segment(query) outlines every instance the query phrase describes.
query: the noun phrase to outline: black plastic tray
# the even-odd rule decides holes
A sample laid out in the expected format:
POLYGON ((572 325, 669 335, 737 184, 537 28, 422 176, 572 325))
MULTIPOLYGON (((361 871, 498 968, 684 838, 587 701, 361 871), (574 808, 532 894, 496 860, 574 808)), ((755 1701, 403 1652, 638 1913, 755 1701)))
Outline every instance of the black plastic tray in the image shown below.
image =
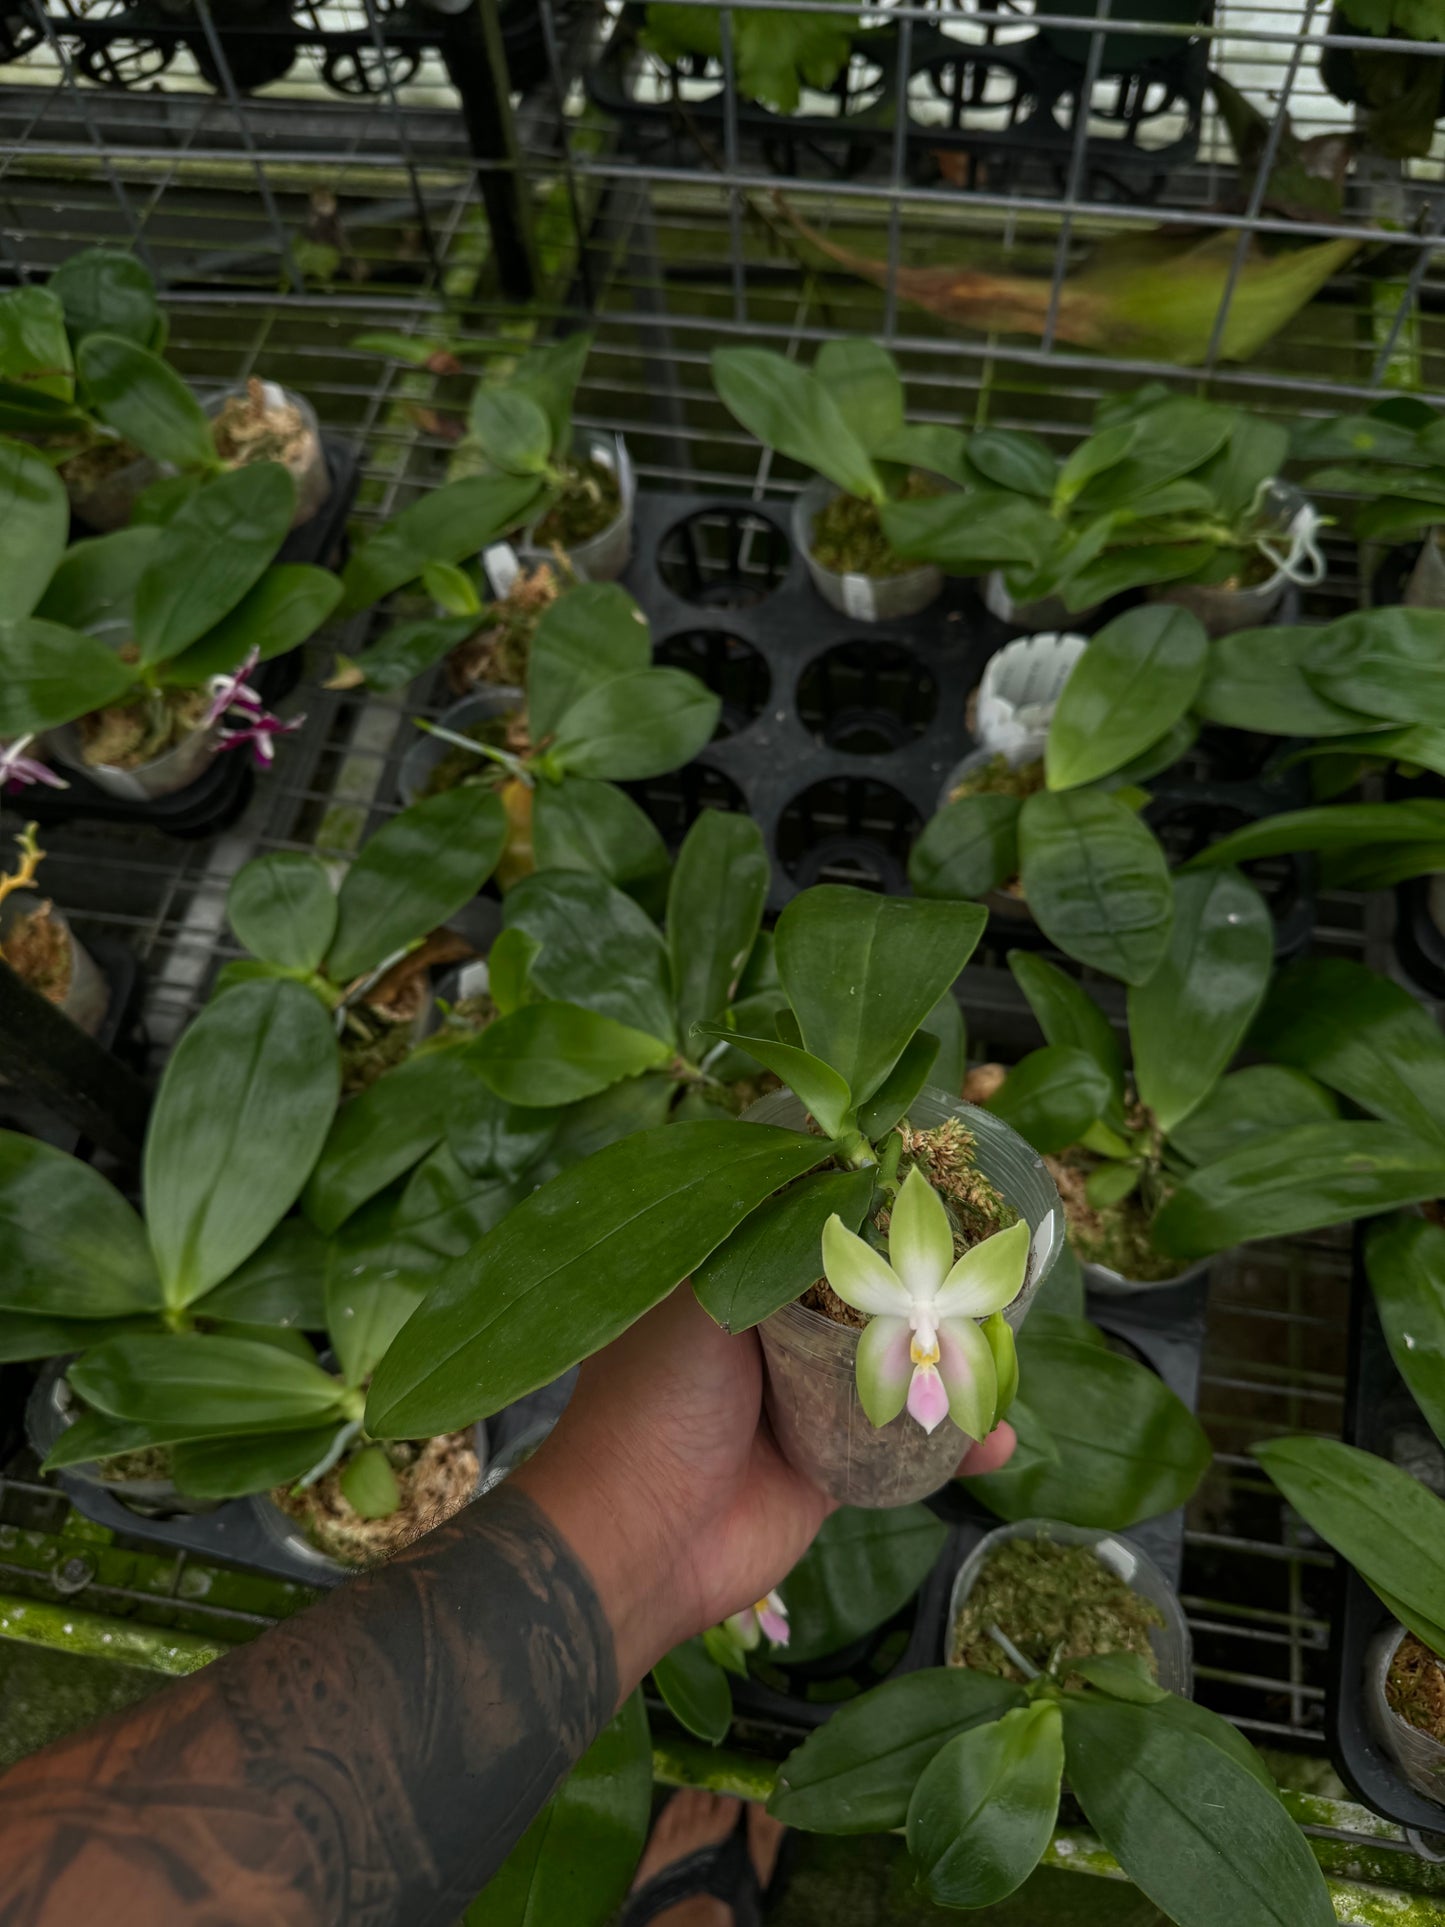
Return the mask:
MULTIPOLYGON (((1150 785, 1151 799, 1143 814, 1164 845, 1172 867, 1181 864, 1216 840, 1250 823, 1309 804, 1308 781, 1287 776, 1230 781, 1163 781, 1150 785)), ((1264 896, 1274 923, 1276 961, 1281 964, 1303 954, 1311 943, 1317 909, 1317 864, 1313 853, 1298 852, 1245 863, 1243 870, 1264 896)))
POLYGON ((761 827, 774 865, 769 907, 779 910, 797 891, 820 881, 849 882, 894 893, 906 892, 908 849, 937 804, 944 777, 974 744, 965 722, 965 706, 988 658, 1016 632, 989 613, 970 583, 948 579, 938 600, 917 616, 871 624, 837 613, 817 593, 789 534, 789 504, 722 497, 643 495, 638 498, 632 559, 622 579, 650 620, 656 661, 692 670, 724 700, 718 734, 693 764, 675 774, 626 786, 674 847, 704 805, 748 811, 761 827))
MULTIPOLYGON (((1366 1650, 1376 1635, 1394 1622, 1394 1617, 1346 1561, 1337 1558, 1334 1607, 1331 1616, 1327 1710, 1327 1738, 1334 1765, 1351 1791, 1374 1812, 1407 1828, 1445 1835, 1445 1809, 1414 1791, 1369 1728, 1363 1697, 1366 1650)), ((1363 1266, 1363 1236, 1356 1232, 1352 1296, 1350 1364, 1343 1435, 1346 1442, 1389 1459, 1393 1438, 1402 1427, 1429 1431, 1391 1357, 1363 1266)))
MULTIPOLYGON (((131 948, 103 932, 92 934, 81 932, 78 937, 104 976, 109 994, 105 1016, 96 1033, 95 1042, 122 1059, 133 1062, 142 1053, 132 1045, 142 979, 141 965, 131 948)), ((74 1155, 87 1156, 89 1148, 79 1132, 57 1123, 50 1112, 23 1092, 0 1089, 0 1128, 20 1129, 74 1155)))
MULTIPOLYGON (((186 840, 217 834, 235 822, 244 810, 255 786, 251 755, 243 748, 217 755, 197 780, 171 795, 142 802, 112 796, 78 772, 67 771, 68 789, 58 791, 38 784, 26 790, 24 810, 46 825, 84 819, 143 825, 186 840)), ((339 567, 345 556, 347 523, 359 480, 360 450, 350 442, 323 435, 323 447, 333 484, 323 510, 287 537, 276 560, 339 567)), ((267 703, 277 703, 295 687, 300 673, 299 650, 259 668, 255 681, 267 703)))
MULTIPOLYGON (((908 178, 917 185, 986 183, 991 191, 1014 189, 1041 162, 1061 188, 1072 164, 1082 69, 1042 31, 1025 40, 964 42, 927 23, 915 22, 907 47, 909 120, 902 136, 908 178), (932 115, 923 118, 913 104, 926 99, 932 115)), ((1171 170, 1192 161, 1198 149, 1207 71, 1207 44, 1200 38, 1122 72, 1100 73, 1089 98, 1082 190, 1089 198, 1153 199, 1162 193, 1171 170), (1174 140, 1147 144, 1166 114, 1181 125, 1174 140)), ((851 178, 891 167, 898 137, 894 128, 903 37, 891 26, 862 38, 830 90, 835 112, 781 114, 738 94, 735 125, 748 150, 781 177, 851 178)), ((670 77, 673 98, 641 99, 634 83, 643 57, 636 31, 638 8, 627 8, 585 81, 591 101, 622 124, 631 147, 652 160, 694 160, 699 147, 721 153, 727 129, 722 63, 696 56, 655 70, 670 77), (712 94, 697 98, 699 84, 712 84, 712 94)))

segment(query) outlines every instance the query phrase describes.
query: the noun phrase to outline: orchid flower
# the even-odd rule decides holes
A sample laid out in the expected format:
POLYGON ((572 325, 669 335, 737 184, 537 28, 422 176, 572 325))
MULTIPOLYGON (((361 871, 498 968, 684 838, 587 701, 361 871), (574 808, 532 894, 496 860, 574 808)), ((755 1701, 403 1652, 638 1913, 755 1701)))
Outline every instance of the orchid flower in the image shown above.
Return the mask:
POLYGON ((857 1385, 863 1409, 875 1427, 890 1423, 904 1408, 930 1434, 946 1415, 971 1439, 983 1439, 1017 1386, 1017 1370, 1012 1334, 1001 1314, 1024 1284, 1030 1247, 1029 1225, 1022 1221, 982 1241, 955 1262, 952 1229, 942 1201, 917 1166, 912 1167, 891 1210, 888 1260, 833 1215, 823 1228, 822 1253, 827 1280, 839 1298, 871 1318, 857 1344, 857 1385))
POLYGON ((755 1650, 764 1636, 775 1646, 786 1646, 791 1635, 786 1605, 778 1593, 774 1591, 768 1593, 765 1598, 729 1617, 724 1623, 726 1630, 736 1644, 745 1651, 755 1650))
POLYGON ((208 729, 225 717, 236 716, 239 726, 222 730, 217 740, 218 750, 232 749, 248 743, 253 745, 254 760, 260 768, 269 768, 275 760, 274 738, 296 732, 305 721, 304 714, 285 722, 269 712, 260 694, 248 681, 261 659, 256 648, 234 672, 211 677, 209 687, 210 699, 201 726, 208 729))
POLYGON ((17 788, 32 784, 39 784, 58 789, 67 789, 69 784, 42 762, 26 754, 35 737, 33 732, 6 744, 0 744, 0 789, 17 788))

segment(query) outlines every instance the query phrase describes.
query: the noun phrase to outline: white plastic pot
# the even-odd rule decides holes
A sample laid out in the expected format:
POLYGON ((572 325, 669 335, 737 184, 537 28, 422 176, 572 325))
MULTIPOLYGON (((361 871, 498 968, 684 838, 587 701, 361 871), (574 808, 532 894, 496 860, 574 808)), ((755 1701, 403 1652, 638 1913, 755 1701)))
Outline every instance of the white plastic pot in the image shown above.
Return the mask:
POLYGON ((858 573, 838 573, 823 566, 813 554, 814 528, 818 516, 841 491, 824 477, 814 476, 795 499, 791 517, 791 538, 802 556, 816 590, 832 608, 856 620, 874 624, 917 614, 937 599, 943 588, 943 572, 933 564, 921 564, 895 575, 874 577, 858 573))
POLYGON ((204 730, 193 730, 184 740, 162 755, 131 770, 86 762, 77 726, 71 723, 53 731, 47 741, 56 761, 109 794, 130 801, 147 801, 175 793, 198 780, 205 772, 217 750, 220 724, 204 730))
MULTIPOLYGON (((585 430, 576 437, 573 454, 579 462, 593 461, 610 470, 617 477, 622 503, 615 520, 593 537, 564 551, 578 580, 597 582, 611 581, 620 576, 630 560, 636 492, 636 479, 623 436, 585 430)), ((537 531, 546 514, 528 526, 519 549, 520 558, 530 566, 553 557, 552 547, 538 540, 537 531)))
POLYGON ((1025 602, 1016 602, 1009 591, 1003 570, 995 569, 984 578, 983 599, 990 612, 1022 634, 1044 632, 1067 632, 1077 623, 1088 618, 1099 605, 1095 604, 1083 610, 1070 611, 1059 596, 1048 596, 1025 602))

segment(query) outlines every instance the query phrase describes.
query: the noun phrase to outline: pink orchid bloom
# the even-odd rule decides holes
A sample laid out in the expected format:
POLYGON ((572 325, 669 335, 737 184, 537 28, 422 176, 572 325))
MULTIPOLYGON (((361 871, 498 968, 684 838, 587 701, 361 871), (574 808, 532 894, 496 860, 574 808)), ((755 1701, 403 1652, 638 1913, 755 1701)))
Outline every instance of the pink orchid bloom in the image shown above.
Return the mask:
POLYGON ((774 1646, 786 1646, 791 1635, 786 1605, 778 1593, 773 1590, 763 1599, 731 1616, 724 1623, 729 1633, 744 1651, 754 1651, 765 1636, 774 1646))
POLYGON ((217 749, 225 750, 251 743, 255 762, 262 770, 271 767, 275 759, 275 738, 293 733, 305 722, 304 714, 286 722, 268 712, 262 697, 249 681, 259 661, 259 650, 254 650, 235 671, 210 678, 210 701, 201 727, 210 728, 224 717, 235 717, 239 726, 223 730, 217 738, 217 749))
POLYGON ((27 785, 38 784, 61 790, 69 789, 69 784, 41 761, 25 753, 36 738, 33 732, 6 744, 0 745, 0 789, 18 789, 27 785))
POLYGON ((952 1229, 942 1201, 917 1166, 910 1170, 891 1211, 888 1259, 832 1215, 821 1237, 824 1271, 837 1296, 871 1318, 859 1338, 856 1369, 859 1398, 875 1427, 889 1423, 905 1409, 930 1434, 946 1416, 971 1439, 984 1439, 1010 1398, 1018 1378, 1012 1334, 1001 1315, 1024 1285, 1030 1248, 1029 1226, 1022 1221, 976 1245, 955 1262, 952 1229))

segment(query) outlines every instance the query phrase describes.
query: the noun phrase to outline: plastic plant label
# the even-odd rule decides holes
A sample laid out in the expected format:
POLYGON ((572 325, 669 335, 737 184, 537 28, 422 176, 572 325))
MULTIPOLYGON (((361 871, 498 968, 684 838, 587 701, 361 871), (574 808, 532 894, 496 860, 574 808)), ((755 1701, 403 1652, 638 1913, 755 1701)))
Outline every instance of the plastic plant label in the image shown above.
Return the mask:
POLYGON ((482 551, 482 562, 495 596, 500 599, 508 595, 519 572, 520 566, 517 556, 511 545, 506 542, 498 542, 490 545, 482 551))
POLYGON ((845 613, 856 619, 870 621, 878 620, 878 611, 872 581, 866 575, 851 573, 840 577, 845 613))

